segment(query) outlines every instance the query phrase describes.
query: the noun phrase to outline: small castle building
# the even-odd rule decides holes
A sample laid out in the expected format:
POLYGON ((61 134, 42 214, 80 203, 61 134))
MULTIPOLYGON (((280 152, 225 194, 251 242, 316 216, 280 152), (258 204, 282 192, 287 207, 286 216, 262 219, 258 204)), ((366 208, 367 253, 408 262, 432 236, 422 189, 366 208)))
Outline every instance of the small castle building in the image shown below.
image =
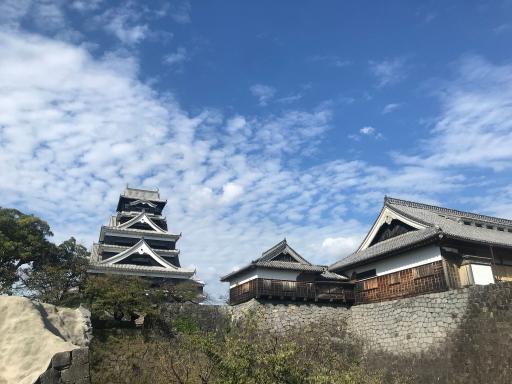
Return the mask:
POLYGON ((94 274, 109 274, 137 276, 151 279, 156 282, 177 283, 188 281, 197 286, 198 290, 202 291, 202 283, 193 279, 196 270, 182 268, 179 258, 180 251, 176 248, 176 244, 182 235, 169 231, 166 217, 162 213, 167 201, 161 199, 159 190, 151 190, 131 188, 127 187, 119 198, 115 215, 111 217, 108 225, 102 226, 100 230, 99 241, 93 245, 90 265, 88 272, 94 274))
POLYGON ((269 300, 283 300, 344 303, 349 304, 353 302, 353 284, 344 276, 328 271, 327 266, 315 265, 306 260, 292 248, 284 239, 247 265, 222 277, 221 282, 228 282, 230 286, 229 295, 230 304, 239 304, 253 298, 269 300))

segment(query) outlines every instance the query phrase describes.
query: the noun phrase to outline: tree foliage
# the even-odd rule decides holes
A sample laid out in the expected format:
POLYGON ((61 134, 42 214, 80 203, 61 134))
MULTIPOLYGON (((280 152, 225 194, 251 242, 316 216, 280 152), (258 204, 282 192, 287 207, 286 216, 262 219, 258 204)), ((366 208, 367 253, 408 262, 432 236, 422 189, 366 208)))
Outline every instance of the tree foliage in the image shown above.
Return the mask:
POLYGON ((79 300, 79 291, 86 276, 88 261, 88 253, 86 248, 80 244, 76 242, 75 238, 72 237, 56 247, 48 257, 45 263, 41 263, 38 267, 29 271, 27 277, 23 279, 24 284, 30 291, 33 297, 48 303, 62 305, 71 306, 79 304, 75 301, 79 300))
POLYGON ((85 282, 83 292, 84 298, 90 307, 93 317, 105 312, 113 315, 115 319, 120 320, 123 316, 131 317, 135 314, 139 314, 143 313, 150 316, 155 316, 159 314, 159 305, 168 302, 183 302, 193 300, 198 297, 197 287, 191 282, 185 282, 178 284, 155 284, 150 280, 141 277, 121 275, 104 274, 104 275, 89 276, 85 282))
POLYGON ((54 254, 55 246, 47 238, 53 235, 48 224, 44 221, 33 215, 26 215, 15 209, 0 208, 0 293, 11 293, 13 285, 19 280, 19 271, 22 266, 26 264, 32 264, 35 271, 50 260, 54 254))
POLYGON ((93 315, 105 312, 112 314, 115 318, 119 320, 124 316, 130 316, 134 313, 156 313, 154 305, 161 300, 161 297, 155 294, 150 294, 151 285, 150 282, 139 277, 131 276, 104 274, 106 275, 89 276, 86 281, 84 287, 84 296, 89 305, 93 315))

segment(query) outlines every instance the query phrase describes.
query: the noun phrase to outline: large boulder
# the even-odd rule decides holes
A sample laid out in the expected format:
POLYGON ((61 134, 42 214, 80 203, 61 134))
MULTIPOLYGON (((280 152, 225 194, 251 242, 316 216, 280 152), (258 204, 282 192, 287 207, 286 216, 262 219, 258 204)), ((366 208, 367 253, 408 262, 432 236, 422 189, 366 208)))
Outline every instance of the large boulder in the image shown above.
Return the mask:
POLYGON ((0 296, 0 368, 0 384, 32 384, 45 372, 54 358, 57 365, 67 363, 68 354, 59 352, 67 352, 81 347, 85 347, 89 344, 90 330, 90 321, 85 310, 64 308, 37 302, 22 297, 6 296, 0 296))

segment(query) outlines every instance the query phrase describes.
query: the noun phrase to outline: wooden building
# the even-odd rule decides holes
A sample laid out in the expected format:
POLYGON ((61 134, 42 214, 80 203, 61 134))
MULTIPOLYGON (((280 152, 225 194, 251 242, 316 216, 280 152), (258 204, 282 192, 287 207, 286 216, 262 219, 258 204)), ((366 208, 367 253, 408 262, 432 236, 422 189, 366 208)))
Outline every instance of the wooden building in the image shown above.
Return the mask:
POLYGON ((352 254, 340 260, 329 267, 330 271, 347 276, 356 283, 355 291, 356 303, 367 303, 453 289, 476 284, 488 284, 500 281, 512 281, 512 220, 493 217, 392 198, 385 198, 384 205, 378 217, 359 248, 352 254))
POLYGON ((99 241, 93 245, 90 265, 88 272, 94 274, 112 274, 138 276, 150 279, 156 283, 163 282, 181 283, 185 281, 192 282, 202 294, 203 283, 193 279, 195 271, 181 267, 179 257, 180 251, 175 246, 181 235, 168 231, 166 217, 161 214, 166 204, 166 200, 162 200, 158 190, 150 190, 127 188, 119 197, 116 215, 111 217, 108 225, 101 227, 99 241))
POLYGON ((345 277, 329 271, 327 266, 313 265, 291 248, 285 239, 268 250, 262 253, 262 256, 243 267, 222 277, 221 282, 229 282, 230 286, 229 296, 230 304, 238 304, 254 298, 272 300, 290 300, 336 302, 349 304, 353 302, 353 284, 345 277))

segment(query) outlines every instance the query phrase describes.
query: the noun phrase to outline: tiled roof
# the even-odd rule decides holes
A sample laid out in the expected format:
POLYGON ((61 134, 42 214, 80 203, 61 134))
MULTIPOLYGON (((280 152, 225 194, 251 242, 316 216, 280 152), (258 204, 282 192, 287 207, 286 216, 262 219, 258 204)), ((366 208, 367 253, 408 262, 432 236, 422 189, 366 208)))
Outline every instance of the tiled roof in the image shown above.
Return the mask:
POLYGON ((486 244, 507 246, 512 247, 512 232, 512 221, 506 219, 498 218, 444 208, 402 200, 387 198, 385 204, 392 209, 410 218, 421 222, 433 227, 438 227, 446 236, 458 239, 481 242, 486 244), (493 229, 486 228, 487 225, 492 226, 493 229), (476 226, 475 224, 481 225, 481 227, 476 226), (500 228, 503 230, 496 230, 500 228))
POLYGON ((145 200, 154 201, 161 201, 160 198, 159 190, 150 190, 134 188, 126 187, 126 188, 122 195, 123 196, 128 198, 145 200))
POLYGON ((383 256, 393 252, 404 251, 429 242, 439 236, 440 232, 438 229, 429 227, 430 228, 412 231, 380 242, 361 251, 353 253, 333 264, 329 268, 329 270, 338 270, 343 267, 361 264, 366 261, 371 260, 379 256, 383 256))
POLYGON ((272 247, 268 250, 263 252, 261 257, 252 262, 258 262, 269 261, 280 254, 286 251, 286 253, 296 259, 298 263, 312 265, 308 261, 301 256, 301 255, 288 245, 286 238, 280 242, 272 247))
POLYGON ((192 276, 196 271, 179 268, 180 269, 170 269, 162 267, 154 266, 142 266, 130 264, 104 264, 96 262, 91 262, 88 271, 91 272, 105 271, 103 272, 114 271, 139 272, 151 272, 155 273, 171 275, 175 275, 192 276))
MULTIPOLYGON (((327 272, 327 266, 313 265, 301 256, 287 244, 286 238, 284 240, 274 246, 268 250, 262 253, 261 257, 253 261, 249 264, 220 278, 223 282, 247 270, 258 267, 271 269, 300 271, 319 272, 327 272), (297 261, 297 262, 274 260, 272 259, 284 252, 289 255, 297 261)), ((331 274, 334 275, 323 276, 330 279, 336 277, 337 280, 347 280, 347 278, 336 274, 331 274)))
POLYGON ((331 280, 336 280, 347 281, 348 279, 347 277, 336 273, 325 270, 321 275, 324 279, 331 280))
POLYGON ((105 232, 114 233, 121 233, 130 234, 134 237, 142 237, 146 236, 151 237, 151 236, 171 239, 179 239, 181 236, 181 234, 177 234, 166 231, 165 233, 157 232, 157 231, 141 229, 127 228, 120 228, 113 226, 102 226, 100 230, 100 239, 103 240, 102 236, 105 232))
POLYGON ((344 258, 330 266, 329 270, 337 270, 367 262, 376 258, 403 251, 426 243, 441 235, 445 237, 476 242, 493 245, 512 247, 512 220, 477 214, 425 204, 386 197, 384 205, 397 213, 427 227, 426 228, 409 232, 377 243, 369 247, 344 258), (488 230, 487 225, 493 228, 488 230))
POLYGON ((390 197, 385 197, 385 205, 399 207, 404 207, 426 211, 434 212, 451 216, 462 219, 468 218, 467 219, 481 222, 485 222, 497 225, 512 226, 512 220, 484 215, 462 211, 448 208, 425 204, 421 203, 398 199, 390 197))
POLYGON ((301 271, 311 271, 320 272, 326 269, 327 266, 314 265, 310 264, 306 264, 294 262, 280 261, 259 261, 252 263, 252 265, 269 268, 276 269, 298 270, 301 271))

